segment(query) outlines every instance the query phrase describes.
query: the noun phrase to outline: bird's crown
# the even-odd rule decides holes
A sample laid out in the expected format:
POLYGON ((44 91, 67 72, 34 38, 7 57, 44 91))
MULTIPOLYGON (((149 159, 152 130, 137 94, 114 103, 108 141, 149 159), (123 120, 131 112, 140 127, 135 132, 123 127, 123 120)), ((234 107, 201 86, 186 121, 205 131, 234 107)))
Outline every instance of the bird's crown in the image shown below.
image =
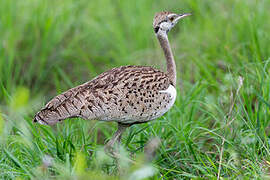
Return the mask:
POLYGON ((153 27, 155 28, 156 27, 162 22, 166 20, 168 15, 173 14, 174 14, 174 13, 166 11, 164 11, 162 12, 156 13, 153 21, 153 27))

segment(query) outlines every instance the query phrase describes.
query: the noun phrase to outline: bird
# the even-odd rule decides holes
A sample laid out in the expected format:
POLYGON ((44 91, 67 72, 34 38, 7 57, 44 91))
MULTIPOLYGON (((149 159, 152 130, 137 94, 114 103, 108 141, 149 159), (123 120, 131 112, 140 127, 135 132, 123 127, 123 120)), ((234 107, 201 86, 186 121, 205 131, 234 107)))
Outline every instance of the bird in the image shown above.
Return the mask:
POLYGON ((168 34, 173 27, 183 18, 192 15, 188 13, 179 14, 166 11, 156 13, 154 17, 153 24, 153 29, 165 56, 167 69, 166 72, 160 70, 149 66, 135 66, 133 65, 117 67, 107 71, 99 75, 93 79, 81 85, 70 89, 51 99, 40 111, 35 114, 33 122, 48 125, 53 125, 68 118, 79 117, 87 120, 112 121, 117 122, 118 126, 117 130, 105 146, 105 151, 113 154, 114 150, 114 146, 116 143, 120 144, 123 132, 129 127, 135 124, 145 123, 158 118, 166 113, 174 104, 177 96, 176 85, 176 66, 174 58, 168 38, 168 34))

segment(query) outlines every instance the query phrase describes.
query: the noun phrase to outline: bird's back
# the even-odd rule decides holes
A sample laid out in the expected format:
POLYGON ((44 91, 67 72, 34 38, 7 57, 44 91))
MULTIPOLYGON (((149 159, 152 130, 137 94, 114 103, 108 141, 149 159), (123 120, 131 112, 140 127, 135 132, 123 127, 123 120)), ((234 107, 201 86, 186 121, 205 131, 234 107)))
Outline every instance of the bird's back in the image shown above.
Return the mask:
POLYGON ((53 124, 70 117, 80 117, 86 119, 95 119, 105 121, 116 121, 125 124, 130 124, 148 121, 156 118, 168 111, 175 101, 176 93, 175 89, 167 76, 167 74, 151 67, 139 66, 122 66, 124 67, 114 68, 101 74, 92 80, 69 90, 55 97, 50 101, 46 105, 43 109, 36 114, 34 121, 44 124, 53 124))

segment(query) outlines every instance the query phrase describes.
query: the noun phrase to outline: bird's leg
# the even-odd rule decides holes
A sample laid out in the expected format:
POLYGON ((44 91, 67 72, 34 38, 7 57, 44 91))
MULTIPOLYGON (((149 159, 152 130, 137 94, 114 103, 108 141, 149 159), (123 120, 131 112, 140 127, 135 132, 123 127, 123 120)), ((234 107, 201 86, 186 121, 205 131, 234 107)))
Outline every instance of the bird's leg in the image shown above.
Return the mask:
POLYGON ((114 147, 114 145, 116 141, 119 143, 121 142, 121 138, 122 134, 126 129, 128 126, 129 128, 129 125, 125 125, 120 123, 118 123, 118 128, 117 130, 113 136, 105 146, 105 152, 113 156, 113 157, 117 157, 119 155, 115 152, 114 147))
POLYGON ((120 154, 120 150, 121 142, 122 135, 121 133, 117 140, 117 145, 116 149, 117 147, 116 152, 118 154, 120 154))
POLYGON ((118 145, 122 144, 121 143, 122 134, 121 133, 117 140, 118 145))

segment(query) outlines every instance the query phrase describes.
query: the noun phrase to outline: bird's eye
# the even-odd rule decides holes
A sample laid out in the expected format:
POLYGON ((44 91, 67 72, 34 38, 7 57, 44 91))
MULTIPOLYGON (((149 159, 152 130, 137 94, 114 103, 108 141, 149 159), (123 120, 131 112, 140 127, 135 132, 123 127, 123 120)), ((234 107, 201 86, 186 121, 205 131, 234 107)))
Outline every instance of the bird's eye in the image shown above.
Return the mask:
POLYGON ((171 17, 168 19, 172 22, 175 18, 176 17, 171 17))

